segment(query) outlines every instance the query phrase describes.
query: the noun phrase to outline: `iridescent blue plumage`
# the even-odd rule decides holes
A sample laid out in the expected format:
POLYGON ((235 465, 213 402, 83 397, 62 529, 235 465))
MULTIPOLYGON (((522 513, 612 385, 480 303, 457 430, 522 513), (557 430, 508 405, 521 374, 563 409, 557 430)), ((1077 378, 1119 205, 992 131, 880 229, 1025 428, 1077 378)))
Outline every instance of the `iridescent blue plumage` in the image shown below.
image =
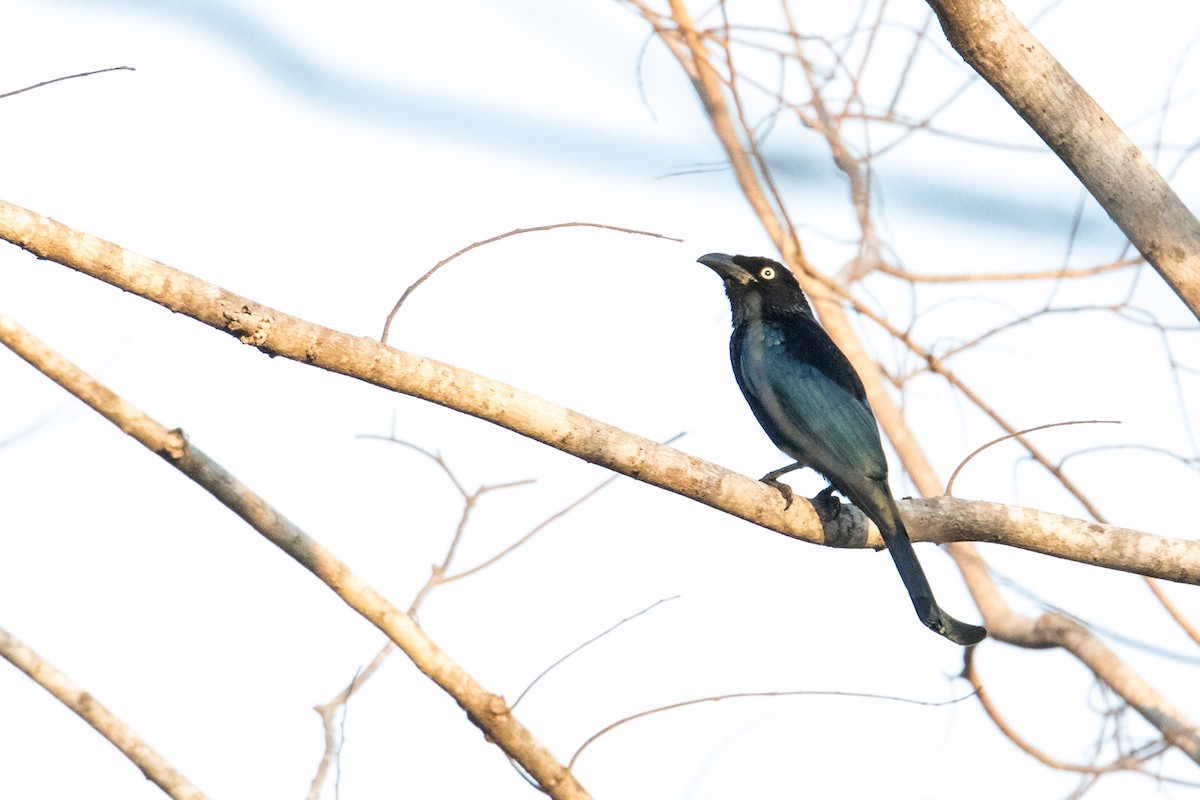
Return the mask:
POLYGON ((983 628, 963 623, 947 614, 938 606, 912 546, 887 482, 888 469, 877 426, 862 383, 849 361, 816 320, 798 283, 788 270, 770 259, 712 253, 698 259, 722 276, 732 306, 734 329, 729 349, 735 378, 758 421, 774 443, 797 463, 768 474, 764 480, 780 488, 790 504, 790 491, 774 478, 797 467, 811 467, 828 479, 834 487, 877 524, 922 623, 959 645, 975 644, 986 635, 983 628))

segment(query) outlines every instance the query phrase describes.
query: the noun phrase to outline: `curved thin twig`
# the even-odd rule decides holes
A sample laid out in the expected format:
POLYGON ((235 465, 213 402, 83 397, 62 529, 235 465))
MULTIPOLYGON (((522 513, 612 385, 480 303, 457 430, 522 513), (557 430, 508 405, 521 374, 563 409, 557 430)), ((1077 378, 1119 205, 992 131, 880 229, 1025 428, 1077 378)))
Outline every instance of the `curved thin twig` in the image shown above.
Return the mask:
POLYGON ((510 705, 510 709, 515 709, 520 702, 534 687, 543 678, 560 665, 576 654, 595 642, 603 638, 625 624, 649 612, 660 605, 679 598, 679 594, 659 600, 631 615, 626 617, 578 645, 548 666, 533 679, 510 705))
POLYGON ((992 446, 1007 440, 1037 431, 1051 428, 1082 424, 1121 424, 1119 420, 1073 420, 1046 424, 1009 433, 992 440, 977 448, 962 460, 952 473, 947 483, 945 493, 948 497, 953 495, 953 485, 959 473, 973 458, 992 446))
POLYGON ((646 236, 678 242, 684 240, 657 233, 603 224, 586 222, 567 222, 548 225, 516 229, 470 244, 440 261, 406 289, 388 315, 379 341, 386 345, 390 328, 394 318, 407 298, 423 283, 445 265, 470 251, 515 235, 572 227, 589 227, 646 236))
POLYGON ((791 697, 839 697, 880 700, 930 707, 938 707, 958 704, 969 698, 971 695, 940 701, 927 701, 882 694, 846 691, 797 690, 788 691, 744 692, 698 698, 679 702, 643 711, 627 716, 607 725, 585 740, 576 751, 568 763, 568 769, 573 769, 576 762, 586 748, 606 734, 619 727, 632 721, 661 713, 699 704, 726 700, 754 698, 791 697))
POLYGON ((1097 775, 1119 771, 1130 770, 1139 771, 1144 760, 1160 753, 1165 744, 1160 741, 1155 752, 1135 758, 1123 756, 1104 766, 1091 766, 1062 761, 1051 756, 1028 741, 1013 729, 1002 716, 986 690, 975 666, 976 648, 966 648, 964 652, 964 668, 961 676, 969 681, 975 690, 975 695, 984 711, 1001 733, 1020 749, 1044 765, 1053 769, 1089 775, 1097 775))
POLYGON ((128 66, 119 66, 63 76, 41 82, 15 90, 12 90, 4 93, 0 93, 0 99, 2 99, 30 91, 59 82, 79 78, 87 77, 99 74, 116 71, 136 71, 135 68, 128 66))

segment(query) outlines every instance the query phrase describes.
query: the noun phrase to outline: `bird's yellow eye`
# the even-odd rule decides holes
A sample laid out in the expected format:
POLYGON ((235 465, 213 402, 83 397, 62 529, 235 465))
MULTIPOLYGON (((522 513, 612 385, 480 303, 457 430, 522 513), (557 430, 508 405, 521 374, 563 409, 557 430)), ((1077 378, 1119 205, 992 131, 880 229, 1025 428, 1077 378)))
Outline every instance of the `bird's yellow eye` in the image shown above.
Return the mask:
POLYGON ((765 280, 772 280, 775 276, 775 270, 771 267, 768 266, 763 268, 760 272, 760 277, 765 280))

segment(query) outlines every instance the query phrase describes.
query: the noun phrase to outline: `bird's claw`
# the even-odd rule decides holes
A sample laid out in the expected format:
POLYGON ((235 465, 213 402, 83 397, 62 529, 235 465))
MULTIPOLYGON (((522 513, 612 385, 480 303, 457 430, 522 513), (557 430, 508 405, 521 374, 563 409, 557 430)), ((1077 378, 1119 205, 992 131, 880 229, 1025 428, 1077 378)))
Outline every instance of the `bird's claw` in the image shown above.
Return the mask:
POLYGON ((836 519, 839 515, 841 510, 841 504, 833 495, 836 490, 834 486, 830 485, 809 500, 818 511, 819 515, 830 520, 836 519))
POLYGON ((794 498, 794 494, 791 487, 777 480, 769 474, 761 479, 761 482, 774 488, 782 495, 785 502, 785 511, 791 506, 794 498))

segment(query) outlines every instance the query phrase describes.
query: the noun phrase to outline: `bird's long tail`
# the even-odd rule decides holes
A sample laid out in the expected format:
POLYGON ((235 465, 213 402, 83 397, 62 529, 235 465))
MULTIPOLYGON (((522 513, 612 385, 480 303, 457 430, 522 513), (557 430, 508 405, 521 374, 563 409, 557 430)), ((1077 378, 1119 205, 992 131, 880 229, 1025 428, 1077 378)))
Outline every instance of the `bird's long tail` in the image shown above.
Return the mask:
POLYGON ((976 644, 986 636, 986 630, 982 627, 961 622, 948 614, 937 604, 930 586, 909 539, 907 532, 894 501, 888 492, 887 508, 878 510, 880 519, 875 519, 902 580, 909 594, 919 618, 927 627, 959 645, 967 646, 976 644))

